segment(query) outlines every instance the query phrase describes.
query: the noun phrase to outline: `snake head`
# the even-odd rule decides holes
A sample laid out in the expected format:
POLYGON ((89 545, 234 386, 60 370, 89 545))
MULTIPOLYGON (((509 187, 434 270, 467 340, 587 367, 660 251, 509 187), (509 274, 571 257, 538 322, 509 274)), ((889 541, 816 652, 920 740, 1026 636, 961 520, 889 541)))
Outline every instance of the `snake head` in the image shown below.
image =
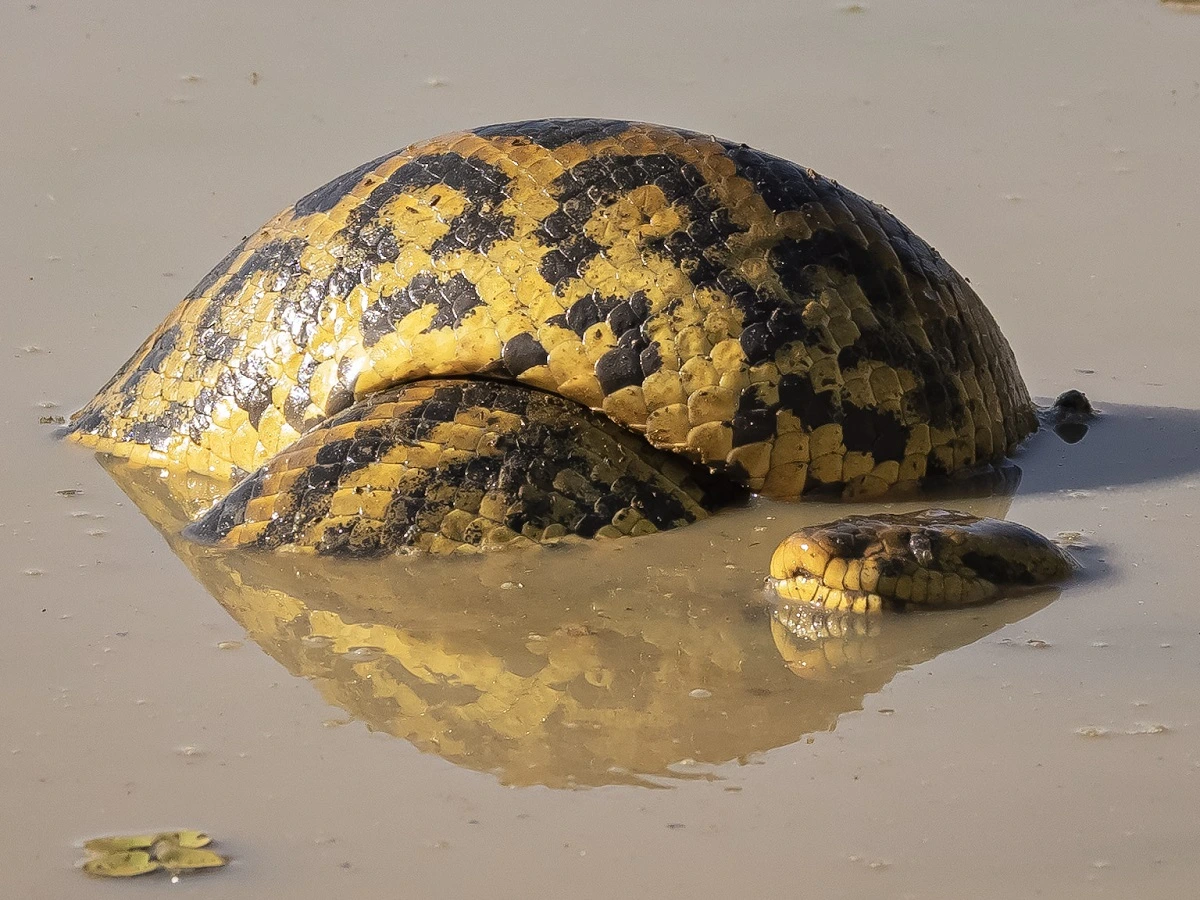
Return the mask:
POLYGON ((1016 523, 944 510, 925 510, 914 514, 855 516, 802 529, 784 540, 772 556, 769 581, 776 594, 787 600, 815 603, 833 609, 869 612, 888 606, 961 607, 987 602, 1014 591, 1064 579, 1076 568, 1067 552, 1034 531, 1016 523))

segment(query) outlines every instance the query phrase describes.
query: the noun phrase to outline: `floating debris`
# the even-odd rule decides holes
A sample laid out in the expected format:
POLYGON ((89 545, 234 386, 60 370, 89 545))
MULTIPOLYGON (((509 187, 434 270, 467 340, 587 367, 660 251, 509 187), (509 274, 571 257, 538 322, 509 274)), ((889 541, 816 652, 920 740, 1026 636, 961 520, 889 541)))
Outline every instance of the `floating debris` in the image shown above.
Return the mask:
POLYGON ((226 858, 206 848, 213 841, 208 834, 194 829, 138 835, 101 837, 84 842, 84 847, 92 856, 82 864, 83 872, 98 877, 132 877, 164 869, 174 877, 185 871, 222 867, 228 863, 226 858))
POLYGON ((1090 539, 1092 532, 1076 530, 1059 531, 1054 542, 1068 549, 1082 550, 1091 549, 1092 543, 1090 539))
POLYGON ((1076 734, 1086 737, 1105 737, 1122 734, 1128 736, 1159 734, 1165 733, 1170 729, 1163 723, 1138 723, 1119 732, 1100 726, 1086 726, 1076 729, 1076 734))
POLYGON ((160 868, 160 863, 152 858, 147 851, 123 851, 109 853, 87 860, 83 865, 83 870, 90 875, 102 877, 130 877, 155 871, 160 868))

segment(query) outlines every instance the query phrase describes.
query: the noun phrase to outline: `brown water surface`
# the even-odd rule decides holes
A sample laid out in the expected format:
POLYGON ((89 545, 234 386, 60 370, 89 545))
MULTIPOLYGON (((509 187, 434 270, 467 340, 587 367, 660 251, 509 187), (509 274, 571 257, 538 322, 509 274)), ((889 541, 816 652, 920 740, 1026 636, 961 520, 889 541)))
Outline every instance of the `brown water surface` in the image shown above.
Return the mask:
POLYGON ((1 883, 14 898, 158 896, 162 882, 99 883, 75 869, 86 836, 195 826, 212 832, 233 865, 170 888, 177 896, 785 897, 1188 897, 1200 877, 1197 558, 1200 511, 1200 303, 1200 14, 1155 0, 682 3, 103 3, 38 0, 0 8, 0 157, 3 471, 0 558, 7 640, 0 662, 1 883), (758 593, 771 546, 793 527, 845 512, 823 504, 756 504, 676 533, 614 546, 496 556, 433 566, 401 559, 371 567, 205 554, 173 537, 170 483, 98 463, 38 422, 82 405, 206 270, 267 217, 327 178, 413 140, 463 126, 548 115, 615 115, 711 131, 801 161, 887 205, 971 278, 1008 335, 1035 395, 1081 387, 1106 414, 1077 445, 1040 433, 1020 458, 1024 476, 1015 498, 958 504, 1011 517, 1047 533, 1082 532, 1085 576, 1067 590, 962 613, 888 618, 858 640, 799 645, 771 626, 758 593))

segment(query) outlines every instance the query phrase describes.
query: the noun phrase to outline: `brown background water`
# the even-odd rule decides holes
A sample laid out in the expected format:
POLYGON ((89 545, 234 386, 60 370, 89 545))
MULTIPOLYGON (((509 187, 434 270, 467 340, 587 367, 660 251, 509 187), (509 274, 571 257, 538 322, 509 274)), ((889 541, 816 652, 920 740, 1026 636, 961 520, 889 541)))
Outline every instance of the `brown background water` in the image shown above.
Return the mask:
MULTIPOLYGON (((1154 0, 681 3, 473 3, 118 4, 40 0, 0 8, 1 392, 0 580, 7 644, 0 658, 1 879, 14 897, 156 896, 164 884, 88 882, 74 867, 83 837, 149 828, 205 827, 236 860, 232 868, 170 888, 178 896, 646 896, 997 897, 1186 896, 1200 877, 1197 558, 1200 469, 1196 285, 1200 283, 1200 13, 1154 0), (970 277, 1008 334, 1035 395, 1079 386, 1109 415, 1077 446, 1042 434, 1020 460, 1026 475, 1008 515, 1046 532, 1086 532, 1089 579, 1043 609, 996 612, 998 629, 947 653, 937 637, 878 684, 851 685, 825 721, 792 703, 768 710, 784 735, 726 762, 688 765, 708 739, 702 714, 679 737, 683 777, 582 789, 524 785, 418 746, 329 703, 330 686, 290 675, 212 598, 87 452, 55 442, 38 417, 67 413, 88 399, 192 284, 244 234, 312 187, 363 161, 422 137, 475 124, 550 115, 597 115, 658 121, 727 136, 805 163, 888 206, 970 277)), ((771 539, 830 509, 761 505, 653 543, 587 557, 564 576, 530 558, 478 567, 423 590, 423 605, 459 602, 461 585, 523 584, 530 610, 602 615, 618 589, 653 593, 675 579, 703 630, 712 607, 756 590, 771 539)), ((671 703, 726 704, 718 693, 671 703)))

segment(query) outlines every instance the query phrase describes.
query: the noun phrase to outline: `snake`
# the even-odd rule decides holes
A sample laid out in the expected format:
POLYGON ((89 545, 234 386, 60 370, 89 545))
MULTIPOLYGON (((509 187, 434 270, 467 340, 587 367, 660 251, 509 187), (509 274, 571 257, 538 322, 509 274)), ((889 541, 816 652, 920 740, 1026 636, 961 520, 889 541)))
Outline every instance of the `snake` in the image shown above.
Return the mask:
MULTIPOLYGON (((584 539, 643 536, 696 521, 752 493, 780 501, 825 494, 858 501, 931 484, 1002 461, 1039 425, 1038 417, 1006 338, 968 281, 886 209, 801 165, 736 142, 676 128, 618 119, 534 119, 449 133, 374 159, 307 194, 246 238, 210 271, 67 426, 69 439, 128 462, 227 480, 232 488, 184 531, 189 538, 218 546, 366 557, 395 552, 445 554, 584 539)), ((775 552, 771 577, 788 596, 841 609, 873 608, 881 604, 956 605, 989 600, 1002 585, 1029 585, 1066 576, 1071 564, 1061 549, 1022 526, 937 512, 900 520, 857 517, 797 534, 775 552)))

